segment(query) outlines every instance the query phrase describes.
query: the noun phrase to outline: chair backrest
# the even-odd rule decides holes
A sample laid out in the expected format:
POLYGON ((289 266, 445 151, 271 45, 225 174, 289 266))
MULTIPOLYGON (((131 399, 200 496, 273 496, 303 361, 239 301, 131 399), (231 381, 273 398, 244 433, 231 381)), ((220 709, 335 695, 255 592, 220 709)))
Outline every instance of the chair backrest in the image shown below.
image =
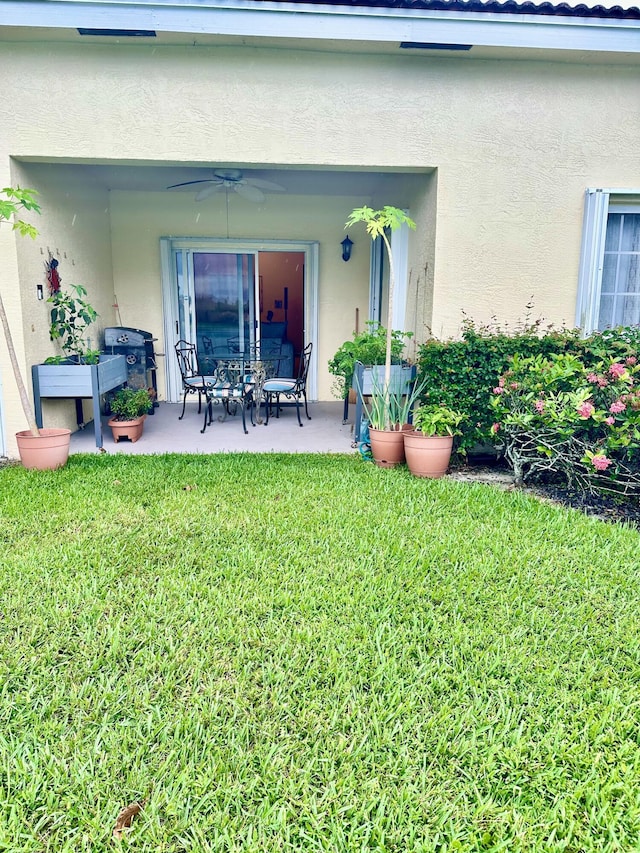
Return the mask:
POLYGON ((199 372, 196 346, 188 341, 180 339, 175 345, 175 349, 181 375, 183 382, 188 379, 193 377, 199 375, 199 372))
POLYGON ((307 377, 308 375, 313 344, 310 341, 304 348, 301 353, 297 380, 296 380, 298 388, 306 388, 307 377))

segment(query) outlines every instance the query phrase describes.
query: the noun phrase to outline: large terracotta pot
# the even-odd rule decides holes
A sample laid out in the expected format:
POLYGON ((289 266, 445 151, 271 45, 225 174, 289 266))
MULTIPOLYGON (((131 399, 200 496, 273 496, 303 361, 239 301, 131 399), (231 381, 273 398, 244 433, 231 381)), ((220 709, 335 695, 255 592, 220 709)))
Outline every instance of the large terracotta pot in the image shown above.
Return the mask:
POLYGON ((392 430, 380 430, 369 427, 369 434, 371 449, 375 464, 380 467, 389 468, 395 467, 405 461, 404 439, 403 434, 405 430, 411 430, 411 425, 405 425, 392 430))
POLYGON ((118 420, 112 417, 108 422, 108 426, 112 429, 113 438, 116 443, 122 438, 129 438, 130 442, 135 442, 141 437, 143 430, 144 422, 146 415, 130 420, 118 420))
POLYGON ((28 469, 39 470, 54 470, 64 466, 67 462, 69 453, 71 430, 62 428, 56 429, 49 429, 41 428, 39 436, 35 436, 28 430, 16 433, 16 439, 21 460, 24 467, 28 469))
POLYGON ((404 433, 404 447, 407 464, 411 473, 417 477, 440 478, 446 474, 449 464, 452 450, 453 436, 427 436, 413 430, 404 433))

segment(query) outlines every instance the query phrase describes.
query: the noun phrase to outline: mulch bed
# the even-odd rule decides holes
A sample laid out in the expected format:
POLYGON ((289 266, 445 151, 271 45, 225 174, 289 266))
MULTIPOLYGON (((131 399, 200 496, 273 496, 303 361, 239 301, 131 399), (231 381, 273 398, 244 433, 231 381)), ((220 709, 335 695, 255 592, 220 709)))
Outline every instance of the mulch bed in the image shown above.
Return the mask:
MULTIPOLYGON (((532 483, 523 487, 525 491, 540 498, 560 505, 578 510, 590 516, 594 516, 606 521, 628 524, 640 530, 640 501, 636 498, 619 499, 612 496, 591 494, 582 490, 572 489, 557 483, 532 483)), ((504 488, 515 488, 510 470, 501 460, 494 460, 483 457, 463 465, 452 464, 451 476, 465 480, 477 480, 502 486, 504 488)))

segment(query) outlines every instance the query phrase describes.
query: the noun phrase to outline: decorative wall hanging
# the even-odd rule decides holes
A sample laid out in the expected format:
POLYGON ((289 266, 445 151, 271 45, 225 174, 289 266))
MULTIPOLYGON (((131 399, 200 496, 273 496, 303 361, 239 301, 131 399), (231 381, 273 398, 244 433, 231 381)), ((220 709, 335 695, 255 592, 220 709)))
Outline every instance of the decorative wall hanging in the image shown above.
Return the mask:
POLYGON ((59 261, 49 253, 49 257, 47 261, 45 261, 45 269, 50 295, 57 293, 60 289, 61 283, 61 279, 58 271, 59 261))

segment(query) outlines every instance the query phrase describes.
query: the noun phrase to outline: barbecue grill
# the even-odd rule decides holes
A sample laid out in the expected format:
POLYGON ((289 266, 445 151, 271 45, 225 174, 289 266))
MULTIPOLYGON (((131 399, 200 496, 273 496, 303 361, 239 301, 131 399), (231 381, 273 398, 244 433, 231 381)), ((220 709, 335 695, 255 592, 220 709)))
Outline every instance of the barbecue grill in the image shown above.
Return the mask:
MULTIPOLYGON (((105 345, 105 351, 110 354, 120 354, 125 355, 128 375, 127 383, 130 388, 152 388, 157 394, 157 386, 156 373, 157 367, 155 359, 154 341, 156 340, 149 331, 126 327, 109 327, 104 329, 105 345)), ((153 405, 158 405, 155 399, 153 405)))

